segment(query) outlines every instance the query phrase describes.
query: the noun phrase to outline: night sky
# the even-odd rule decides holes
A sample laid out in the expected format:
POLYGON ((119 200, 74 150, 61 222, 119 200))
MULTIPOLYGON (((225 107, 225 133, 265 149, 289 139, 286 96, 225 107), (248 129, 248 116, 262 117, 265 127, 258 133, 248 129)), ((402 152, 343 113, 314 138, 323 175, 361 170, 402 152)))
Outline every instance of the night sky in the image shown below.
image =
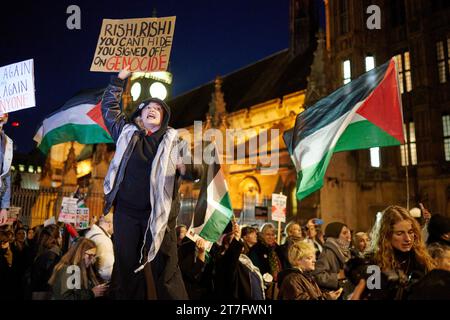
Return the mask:
POLYGON ((75 1, 60 0, 56 1, 13 1, 14 10, 3 11, 0 21, 1 44, 0 55, 0 66, 33 58, 35 67, 36 107, 11 113, 5 131, 15 142, 18 152, 30 152, 37 145, 32 139, 39 124, 45 116, 57 109, 74 94, 83 89, 105 87, 111 74, 89 71, 103 18, 122 19, 128 18, 151 17, 155 7, 158 17, 171 16, 177 17, 169 70, 174 76, 173 95, 179 95, 215 78, 216 75, 224 75, 252 63, 289 46, 289 0, 193 0, 189 1, 177 0, 142 1, 132 0, 123 1, 109 0, 75 1), (69 16, 66 12, 67 6, 77 4, 81 10, 81 30, 68 30, 65 22, 69 16), (20 127, 11 127, 13 121, 20 121, 20 127))

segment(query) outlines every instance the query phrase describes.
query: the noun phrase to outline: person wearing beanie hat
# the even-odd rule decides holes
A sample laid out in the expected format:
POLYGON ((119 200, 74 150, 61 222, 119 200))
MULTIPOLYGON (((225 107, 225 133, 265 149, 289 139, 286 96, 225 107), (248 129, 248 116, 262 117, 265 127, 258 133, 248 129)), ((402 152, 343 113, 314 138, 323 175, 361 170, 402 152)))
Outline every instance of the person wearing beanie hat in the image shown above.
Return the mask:
POLYGON ((10 170, 13 157, 13 141, 5 134, 3 129, 3 125, 7 123, 8 119, 8 113, 0 113, 0 226, 7 224, 8 218, 8 211, 10 206, 11 190, 11 174, 10 170))
POLYGON ((119 299, 188 299, 180 270, 178 266, 176 233, 175 228, 180 205, 178 191, 181 178, 193 180, 201 177, 201 166, 193 166, 182 159, 181 152, 187 151, 187 144, 179 138, 177 130, 169 127, 170 108, 163 100, 152 98, 141 102, 133 113, 129 122, 121 109, 120 102, 126 80, 131 74, 128 66, 119 72, 117 77, 113 76, 103 95, 101 108, 105 124, 116 144, 116 152, 110 164, 104 183, 105 200, 104 215, 114 206, 114 253, 115 257, 112 280, 113 296, 119 299))
POLYGON ((329 238, 329 237, 338 239, 340 235, 343 228, 348 226, 340 222, 333 222, 329 224, 328 224, 325 229, 325 238, 329 238))
POLYGON ((327 290, 336 290, 340 288, 344 288, 344 292, 342 296, 344 298, 353 291, 353 288, 346 278, 344 272, 344 267, 346 263, 351 257, 350 251, 351 235, 350 229, 344 223, 338 222, 332 222, 325 227, 325 243, 323 246, 323 250, 319 257, 316 264, 316 268, 313 274, 320 288, 327 290))
POLYGON ((438 243, 450 246, 450 218, 439 214, 434 214, 430 219, 427 227, 428 233, 427 245, 430 245, 434 243, 438 243))

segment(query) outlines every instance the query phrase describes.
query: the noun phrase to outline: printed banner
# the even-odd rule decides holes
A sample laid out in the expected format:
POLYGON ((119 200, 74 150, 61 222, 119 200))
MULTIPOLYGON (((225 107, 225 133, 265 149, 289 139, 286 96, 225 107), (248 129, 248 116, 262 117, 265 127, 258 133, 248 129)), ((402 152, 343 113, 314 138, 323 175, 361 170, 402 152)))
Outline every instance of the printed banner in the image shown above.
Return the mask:
POLYGON ((166 71, 168 66, 173 39, 176 16, 171 17, 155 18, 121 19, 123 20, 104 19, 102 26, 93 60, 91 66, 91 71, 109 72, 118 72, 129 64, 131 72, 147 72, 166 71))

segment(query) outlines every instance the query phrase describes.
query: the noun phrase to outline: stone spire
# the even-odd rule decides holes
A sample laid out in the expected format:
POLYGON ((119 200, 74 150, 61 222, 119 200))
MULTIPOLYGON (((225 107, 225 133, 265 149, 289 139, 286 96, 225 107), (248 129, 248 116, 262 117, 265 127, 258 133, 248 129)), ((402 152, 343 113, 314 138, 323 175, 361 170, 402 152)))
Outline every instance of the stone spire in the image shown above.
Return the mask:
POLYGON ((320 30, 317 35, 318 39, 317 41, 318 43, 316 51, 314 53, 314 58, 310 73, 308 77, 308 82, 305 101, 305 105, 308 107, 311 106, 327 94, 327 90, 326 71, 325 67, 326 51, 325 36, 324 32, 320 30))
POLYGON ((211 117, 211 123, 213 128, 219 128, 225 125, 226 127, 226 104, 224 100, 224 95, 221 87, 222 83, 222 79, 218 75, 214 82, 214 91, 211 96, 211 100, 209 104, 209 114, 211 117))
POLYGON ((77 164, 74 146, 74 143, 72 142, 64 167, 63 176, 63 185, 66 186, 76 186, 77 184, 77 164))
POLYGON ((43 188, 48 188, 52 187, 51 182, 52 184, 52 174, 53 172, 51 166, 51 159, 50 152, 49 152, 46 159, 43 170, 41 175, 40 182, 40 187, 43 188))

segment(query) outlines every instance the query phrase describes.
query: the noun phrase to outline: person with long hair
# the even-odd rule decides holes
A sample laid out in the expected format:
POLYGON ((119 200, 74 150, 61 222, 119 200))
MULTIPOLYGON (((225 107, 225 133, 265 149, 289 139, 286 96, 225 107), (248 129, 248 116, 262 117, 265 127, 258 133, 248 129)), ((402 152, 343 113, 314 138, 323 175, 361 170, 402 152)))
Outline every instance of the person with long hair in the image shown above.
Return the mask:
POLYGON ((47 299, 50 297, 51 289, 47 282, 52 274, 54 266, 58 263, 61 257, 61 246, 62 240, 59 226, 53 224, 45 227, 42 230, 39 234, 37 245, 37 254, 31 267, 30 284, 31 285, 32 299, 35 300, 47 299))
MULTIPOLYGON (((422 235, 419 224, 410 214, 407 209, 400 206, 393 205, 386 208, 378 220, 373 228, 371 236, 372 241, 371 244, 369 264, 374 264, 378 266, 381 272, 380 286, 368 286, 364 278, 360 280, 352 296, 352 299, 365 299, 402 300, 407 298, 408 292, 412 285, 422 278, 423 276, 434 268, 434 263, 427 251, 424 243, 422 239, 422 235)), ((369 271, 368 276, 374 273, 369 271)))
POLYGON ((81 237, 76 242, 62 258, 59 263, 55 266, 53 273, 48 283, 52 286, 52 298, 56 300, 89 300, 98 297, 104 296, 108 288, 106 283, 101 284, 98 276, 95 271, 94 266, 97 250, 95 243, 91 240, 81 237))

